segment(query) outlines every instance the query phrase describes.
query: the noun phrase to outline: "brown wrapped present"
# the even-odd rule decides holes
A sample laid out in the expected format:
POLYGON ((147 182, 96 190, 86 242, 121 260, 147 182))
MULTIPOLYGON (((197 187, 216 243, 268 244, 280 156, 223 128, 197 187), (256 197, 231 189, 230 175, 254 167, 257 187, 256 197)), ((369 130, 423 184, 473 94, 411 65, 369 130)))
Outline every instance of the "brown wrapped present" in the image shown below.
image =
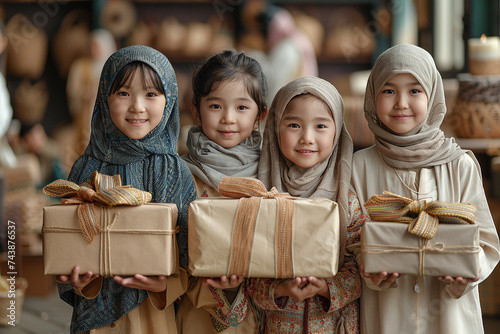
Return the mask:
POLYGON ((50 196, 59 197, 66 196, 71 198, 62 198, 64 205, 45 206, 43 219, 44 273, 58 275, 69 274, 75 265, 79 265, 82 272, 91 271, 102 276, 139 274, 148 275, 170 275, 176 270, 178 254, 175 237, 177 216, 177 208, 175 204, 143 204, 151 201, 151 194, 126 186, 121 186, 120 175, 108 176, 94 172, 90 180, 80 186, 64 180, 55 181, 44 188, 44 193, 50 196))
POLYGON ((298 199, 285 194, 278 194, 275 188, 268 192, 260 181, 248 178, 223 178, 219 185, 219 191, 224 196, 240 199, 220 198, 212 198, 198 199, 190 204, 188 231, 189 269, 192 275, 202 277, 217 277, 235 274, 241 277, 254 277, 287 278, 302 276, 332 277, 336 274, 339 261, 339 246, 341 242, 339 223, 338 203, 325 199, 298 199))
POLYGON ((362 262, 366 273, 378 273, 383 271, 417 275, 440 276, 449 275, 455 277, 476 278, 479 273, 479 228, 473 221, 475 206, 468 204, 414 201, 385 191, 383 195, 374 195, 365 205, 371 219, 376 221, 366 222, 361 232, 361 242, 362 262))
POLYGON ((175 204, 160 204, 156 203, 137 206, 108 207, 95 206, 100 217, 101 231, 89 245, 82 233, 77 212, 77 205, 53 205, 44 208, 43 246, 44 264, 44 275, 66 275, 70 273, 75 265, 79 265, 81 272, 91 271, 104 276, 141 274, 146 275, 171 275, 177 267, 177 246, 175 238, 175 232, 177 217, 177 208, 175 204))

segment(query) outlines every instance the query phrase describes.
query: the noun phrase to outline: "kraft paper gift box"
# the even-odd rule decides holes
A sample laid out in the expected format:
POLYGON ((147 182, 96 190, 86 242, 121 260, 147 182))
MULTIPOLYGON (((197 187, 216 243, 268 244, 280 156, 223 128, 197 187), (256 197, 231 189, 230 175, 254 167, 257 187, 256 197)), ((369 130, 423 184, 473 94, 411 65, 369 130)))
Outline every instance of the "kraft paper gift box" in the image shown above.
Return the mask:
POLYGON ((43 188, 43 193, 53 197, 70 197, 62 199, 63 204, 44 207, 42 232, 43 239, 44 273, 48 275, 69 275, 75 265, 79 265, 81 272, 91 271, 102 276, 143 274, 144 275, 169 275, 175 272, 178 266, 178 253, 175 235, 177 231, 176 225, 178 212, 175 204, 143 204, 151 201, 151 194, 128 186, 122 186, 119 175, 110 176, 94 172, 89 180, 80 185, 64 180, 57 180, 43 188))
MULTIPOLYGON (((472 219, 475 212, 475 206, 467 204, 432 202, 420 207, 421 213, 414 213, 412 219, 404 219, 407 223, 391 221, 369 221, 363 226, 361 234, 361 254, 365 272, 370 273, 378 273, 382 271, 417 275, 440 276, 449 275, 453 277, 476 278, 480 270, 479 257, 480 248, 479 237, 479 226, 474 224, 472 219), (424 210, 436 215, 429 225, 425 226, 425 219, 427 214, 424 210), (415 234, 409 233, 411 229, 415 234), (459 219, 463 222, 458 223, 459 219)), ((377 220, 387 214, 394 217, 405 211, 411 211, 407 205, 391 210, 383 205, 374 210, 383 200, 374 205, 373 197, 388 199, 392 196, 398 200, 402 199, 408 204, 413 201, 394 194, 386 193, 372 197, 365 205, 372 220, 377 220)))
POLYGON ((202 277, 217 277, 234 274, 244 277, 288 278, 300 276, 333 277, 337 271, 339 256, 340 234, 338 204, 328 199, 300 199, 264 198, 269 194, 260 181, 247 178, 228 178, 221 179, 219 190, 223 196, 228 196, 227 186, 232 187, 240 181, 240 191, 245 192, 256 185, 259 190, 251 198, 202 198, 194 201, 190 204, 188 229, 189 269, 192 275, 202 277), (254 214, 243 213, 243 220, 237 219, 238 211, 246 206, 251 206, 254 214), (279 213, 291 209, 293 213, 284 218, 279 213))
POLYGON ((156 203, 137 206, 106 207, 96 206, 100 216, 101 231, 89 245, 81 231, 77 211, 77 205, 67 205, 61 204, 44 207, 43 247, 44 263, 44 275, 66 275, 70 273, 75 265, 79 265, 81 272, 91 271, 95 274, 106 276, 113 275, 132 275, 136 274, 151 275, 171 275, 177 269, 177 246, 175 238, 175 231, 177 219, 177 208, 175 204, 160 204, 156 203))
POLYGON ((383 271, 417 275, 442 276, 448 275, 455 277, 476 278, 479 272, 479 230, 478 225, 468 225, 440 224, 435 235, 432 239, 420 238, 408 232, 408 225, 400 223, 388 222, 366 222, 362 230, 361 240, 362 258, 365 272, 376 273, 383 271))

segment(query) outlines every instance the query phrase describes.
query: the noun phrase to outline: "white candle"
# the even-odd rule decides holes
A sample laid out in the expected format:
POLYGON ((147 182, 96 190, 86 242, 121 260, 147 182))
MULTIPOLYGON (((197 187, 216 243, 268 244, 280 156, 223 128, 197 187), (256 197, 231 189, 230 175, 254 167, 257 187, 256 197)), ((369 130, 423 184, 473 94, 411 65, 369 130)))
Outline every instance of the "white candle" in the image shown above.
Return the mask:
POLYGON ((472 38, 468 40, 468 44, 469 58, 472 59, 482 60, 495 59, 500 59, 500 38, 496 36, 487 37, 483 34, 480 38, 472 38))

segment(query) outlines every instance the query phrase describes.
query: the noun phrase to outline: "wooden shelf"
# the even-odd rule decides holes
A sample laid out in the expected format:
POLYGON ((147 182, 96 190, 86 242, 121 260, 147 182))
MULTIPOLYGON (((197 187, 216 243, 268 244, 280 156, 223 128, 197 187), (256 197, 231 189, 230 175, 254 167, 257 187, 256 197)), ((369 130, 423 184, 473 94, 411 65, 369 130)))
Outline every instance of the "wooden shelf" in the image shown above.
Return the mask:
POLYGON ((463 149, 468 149, 474 152, 481 153, 485 153, 491 150, 500 150, 500 138, 455 138, 458 145, 463 149))

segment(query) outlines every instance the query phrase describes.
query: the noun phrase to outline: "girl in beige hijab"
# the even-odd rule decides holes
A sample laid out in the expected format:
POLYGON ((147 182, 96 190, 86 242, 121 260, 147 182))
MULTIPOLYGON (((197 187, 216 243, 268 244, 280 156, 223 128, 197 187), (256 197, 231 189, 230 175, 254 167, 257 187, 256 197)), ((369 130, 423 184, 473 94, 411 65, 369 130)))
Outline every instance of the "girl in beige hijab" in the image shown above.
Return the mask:
POLYGON ((447 138, 440 129, 446 110, 442 80, 431 55, 420 47, 401 43, 389 49, 380 55, 373 68, 367 84, 365 100, 365 116, 375 137, 375 145, 355 153, 353 159, 352 183, 361 203, 365 203, 371 196, 388 191, 415 200, 437 200, 446 202, 469 203, 476 205, 475 223, 479 225, 481 250, 479 258, 481 269, 479 278, 415 276, 396 273, 362 273, 364 278, 361 300, 361 333, 483 333, 482 319, 477 286, 491 273, 500 258, 498 236, 488 206, 483 187, 479 164, 472 153, 461 149, 452 138, 447 138))
MULTIPOLYGON (((315 77, 301 77, 291 82, 280 89, 274 99, 267 120, 259 165, 259 178, 267 188, 276 187, 279 192, 287 192, 293 196, 305 198, 327 198, 339 203, 342 240, 341 245, 349 245, 357 241, 360 226, 364 222, 356 196, 349 188, 353 143, 343 123, 344 106, 342 98, 333 85, 322 79, 315 77)), ((338 274, 334 277, 322 279, 310 276, 286 280, 264 279, 250 279, 248 293, 257 305, 266 311, 266 333, 359 333, 358 302, 361 280, 355 257, 343 249, 339 252, 340 262, 338 274)), ((314 259, 314 251, 310 255, 314 259)))

